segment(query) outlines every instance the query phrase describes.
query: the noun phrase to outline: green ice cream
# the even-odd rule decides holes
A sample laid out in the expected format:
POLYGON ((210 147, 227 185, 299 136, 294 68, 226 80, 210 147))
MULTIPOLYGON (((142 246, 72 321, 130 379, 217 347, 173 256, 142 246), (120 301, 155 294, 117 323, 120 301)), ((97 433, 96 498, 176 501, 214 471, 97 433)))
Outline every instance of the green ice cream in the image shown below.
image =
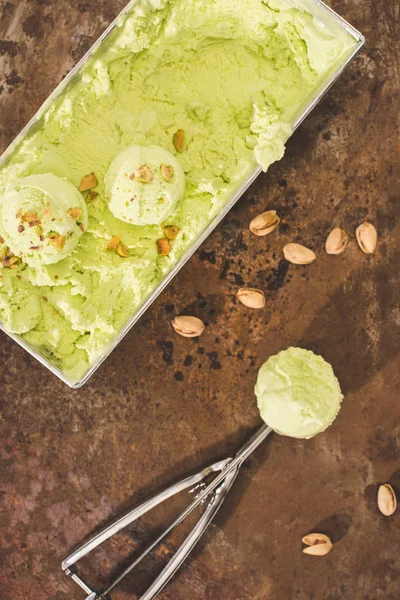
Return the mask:
POLYGON ((279 434, 297 438, 310 438, 320 433, 330 426, 338 414, 343 397, 341 391, 339 383, 330 364, 321 357, 308 350, 292 347, 269 358, 262 366, 259 371, 255 391, 261 416, 264 421, 279 434))
MULTIPOLYGON (((86 370, 105 351, 125 323, 259 163, 265 171, 272 162, 281 158, 293 123, 303 107, 353 49, 355 42, 340 29, 332 31, 287 1, 233 0, 138 0, 63 93, 45 107, 36 125, 12 154, 0 172, 0 196, 4 244, 0 251, 22 252, 21 261, 9 268, 4 262, 0 280, 0 321, 8 331, 20 334, 75 382, 86 370), (83 219, 83 235, 63 216, 56 231, 67 238, 61 251, 44 242, 39 252, 30 251, 31 239, 16 236, 14 206, 21 201, 40 209, 52 195, 43 180, 51 175, 78 189, 82 177, 93 171, 98 179, 97 194, 87 193, 88 227, 83 219), (157 240, 163 236, 162 221, 180 230, 167 257, 158 253, 157 240), (154 176, 150 183, 129 176, 147 163, 154 176), (119 237, 128 256, 106 249, 110 239, 119 237), (21 194, 21 184, 32 176, 40 176, 42 183, 21 194), (159 162, 173 167, 173 178, 168 181, 160 175, 159 162), (183 130, 185 141, 180 149, 174 142, 174 134, 183 130)), ((71 205, 72 191, 64 191, 65 204, 71 205)), ((32 245, 40 245, 40 230, 32 245)))
POLYGON ((112 214, 122 220, 137 225, 144 225, 161 224, 174 210, 178 201, 183 199, 185 188, 185 174, 178 160, 168 151, 158 146, 131 146, 120 153, 112 163, 105 179, 105 197, 112 214))
POLYGON ((70 183, 52 174, 30 175, 20 180, 6 189, 3 196, 0 200, 0 232, 7 245, 15 255, 19 257, 30 266, 57 263, 71 253, 77 245, 82 234, 87 229, 88 221, 86 203, 81 193, 70 183))

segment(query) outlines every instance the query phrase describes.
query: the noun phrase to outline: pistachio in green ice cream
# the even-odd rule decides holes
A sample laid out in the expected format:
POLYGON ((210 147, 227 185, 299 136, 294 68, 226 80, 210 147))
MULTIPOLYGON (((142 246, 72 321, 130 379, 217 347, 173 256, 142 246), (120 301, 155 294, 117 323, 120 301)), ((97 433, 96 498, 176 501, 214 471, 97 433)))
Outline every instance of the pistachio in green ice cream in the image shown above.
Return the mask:
POLYGON ((300 348, 292 347, 269 358, 260 368, 255 389, 258 405, 262 419, 279 434, 297 438, 310 438, 320 433, 330 426, 338 414, 343 397, 339 383, 330 364, 320 356, 316 355, 311 351, 300 348))
POLYGON ((17 265, 0 267, 0 321, 5 329, 19 335, 65 373, 71 381, 77 381, 106 350, 122 327, 212 220, 258 164, 266 171, 270 164, 282 157, 286 140, 300 111, 354 47, 354 42, 342 29, 333 31, 291 2, 248 0, 138 0, 126 14, 65 91, 54 102, 45 105, 34 128, 16 148, 0 171, 0 198, 4 244, 0 243, 0 252, 24 253, 17 265), (63 248, 55 247, 44 212, 47 201, 59 211, 56 189, 63 185, 65 207, 82 209, 84 234, 64 213, 53 230, 66 239, 63 248), (45 226, 45 240, 40 240, 40 228, 18 238, 14 209, 21 201, 28 211, 41 213, 45 226), (96 194, 85 192, 88 216, 87 227, 85 209, 72 191, 89 172, 97 177, 96 194), (157 241, 164 237, 162 223, 179 231, 168 254, 158 254, 157 241), (124 249, 123 256, 106 248, 111 239, 119 238, 124 249), (128 177, 147 165, 152 172, 152 181, 143 182, 148 175, 128 177), (185 136, 183 145, 176 144, 178 131, 185 136), (174 169, 165 170, 163 179, 158 162, 174 169), (49 175, 57 179, 57 185, 50 184, 49 175), (28 245, 41 247, 34 251, 28 245))
POLYGON ((185 175, 182 167, 174 155, 167 150, 158 146, 140 146, 136 145, 129 147, 121 152, 112 163, 105 178, 105 194, 109 209, 118 219, 137 225, 153 225, 162 223, 175 209, 178 201, 182 200, 185 190, 185 175))
POLYGON ((59 262, 71 253, 77 245, 81 236, 88 226, 88 218, 86 204, 82 195, 71 183, 52 174, 42 174, 29 176, 19 180, 13 185, 7 187, 0 201, 0 232, 6 243, 13 253, 30 266, 37 266, 59 262))

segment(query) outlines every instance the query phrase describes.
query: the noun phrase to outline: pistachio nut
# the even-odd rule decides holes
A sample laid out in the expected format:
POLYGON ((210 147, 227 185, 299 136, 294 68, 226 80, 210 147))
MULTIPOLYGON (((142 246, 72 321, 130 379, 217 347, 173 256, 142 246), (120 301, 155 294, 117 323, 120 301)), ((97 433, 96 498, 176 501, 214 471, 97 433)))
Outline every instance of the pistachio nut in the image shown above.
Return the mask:
POLYGON ((326 252, 331 255, 338 255, 342 253, 346 249, 348 242, 348 236, 346 232, 340 227, 335 227, 329 234, 326 241, 325 246, 326 252))
POLYGON ((262 213, 255 217, 250 223, 249 228, 252 233, 257 236, 265 236, 269 234, 275 230, 279 226, 280 220, 275 210, 271 210, 262 213))
POLYGON ((397 500, 395 492, 390 484, 384 484, 379 487, 378 492, 377 499, 378 507, 381 513, 386 516, 391 516, 396 511, 397 505, 397 500))
POLYGON ((175 331, 176 332, 183 337, 192 338, 201 336, 205 329, 205 326, 202 320, 196 317, 192 316, 179 316, 175 317, 171 323, 175 331))
POLYGON ((300 244, 296 243, 289 243, 284 246, 283 251, 284 257, 290 262, 294 264, 302 265, 306 265, 312 263, 316 258, 316 254, 310 249, 300 244))
POLYGON ((263 291, 258 289, 252 288, 240 288, 237 293, 237 297, 242 304, 250 308, 256 309, 260 309, 264 308, 265 304, 265 296, 263 291))
POLYGON ((303 549, 303 553, 310 555, 317 556, 323 556, 329 553, 332 549, 333 545, 330 539, 327 535, 320 533, 313 533, 303 536, 302 541, 307 547, 303 549))
POLYGON ((366 254, 373 254, 376 248, 377 244, 377 232, 375 228, 370 222, 365 222, 357 227, 356 232, 356 236, 358 244, 361 250, 366 254))

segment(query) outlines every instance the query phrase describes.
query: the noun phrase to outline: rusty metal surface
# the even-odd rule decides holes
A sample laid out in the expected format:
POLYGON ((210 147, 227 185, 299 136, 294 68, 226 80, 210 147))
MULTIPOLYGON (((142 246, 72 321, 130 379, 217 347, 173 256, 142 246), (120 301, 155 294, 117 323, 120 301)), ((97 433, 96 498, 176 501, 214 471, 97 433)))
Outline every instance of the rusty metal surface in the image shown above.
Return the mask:
MULTIPOLYGON (((308 442, 274 437, 259 449, 244 468, 223 509, 186 566, 161 595, 164 600, 215 600, 225 596, 233 600, 396 600, 400 594, 400 514, 389 519, 379 516, 375 500, 378 483, 390 480, 400 493, 399 332, 399 198, 400 144, 399 140, 400 22, 398 0, 335 0, 331 5, 367 36, 367 48, 292 138, 284 159, 258 180, 82 391, 71 391, 3 334, 0 338, 1 456, 0 463, 0 502, 1 600, 59 600, 83 597, 78 589, 61 574, 60 560, 98 526, 177 477, 232 451, 259 422, 252 389, 259 366, 269 355, 290 345, 302 345, 324 355, 334 366, 346 396, 339 418, 328 432, 308 442), (206 333, 199 341, 176 337, 168 322, 182 311, 198 315, 207 323, 206 333), (276 208, 284 221, 279 233, 257 239, 246 229, 250 219, 263 209, 276 208), (300 537, 314 529, 330 534, 336 546, 324 559, 303 556, 300 537), (291 266, 282 259, 282 245, 297 240, 316 249, 318 260, 308 267, 291 266), (380 241, 376 254, 369 258, 359 251, 352 233, 364 218, 375 223, 380 241), (327 232, 340 223, 352 235, 348 250, 339 257, 326 256, 323 248, 327 232), (234 292, 243 284, 263 288, 267 297, 266 311, 252 311, 237 303, 234 292)), ((123 6, 125 0, 25 0, 1 1, 0 6, 0 151, 5 148, 56 85, 123 6)), ((96 554, 82 569, 91 582, 105 582, 115 561, 135 550, 174 513, 180 499, 148 516, 96 554)), ((134 600, 177 545, 178 537, 174 536, 112 596, 116 600, 134 600)))

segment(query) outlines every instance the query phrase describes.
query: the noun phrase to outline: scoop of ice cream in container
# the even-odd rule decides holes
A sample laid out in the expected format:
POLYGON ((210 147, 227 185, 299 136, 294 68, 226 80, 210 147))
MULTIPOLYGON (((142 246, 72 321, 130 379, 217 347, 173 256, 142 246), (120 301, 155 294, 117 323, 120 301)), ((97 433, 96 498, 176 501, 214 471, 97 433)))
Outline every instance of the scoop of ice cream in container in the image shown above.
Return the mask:
POLYGON ((130 224, 143 226, 148 225, 161 224, 174 210, 178 202, 183 198, 185 191, 185 177, 183 169, 176 157, 167 150, 159 146, 147 146, 133 145, 122 151, 112 162, 105 179, 106 200, 110 210, 117 218, 130 224))
POLYGON ((83 196, 73 184, 66 180, 51 174, 35 174, 21 179, 6 189, 1 203, 0 222, 0 232, 11 251, 23 261, 34 267, 56 263, 71 254, 77 245, 81 236, 87 228, 88 224, 87 208, 83 196))

